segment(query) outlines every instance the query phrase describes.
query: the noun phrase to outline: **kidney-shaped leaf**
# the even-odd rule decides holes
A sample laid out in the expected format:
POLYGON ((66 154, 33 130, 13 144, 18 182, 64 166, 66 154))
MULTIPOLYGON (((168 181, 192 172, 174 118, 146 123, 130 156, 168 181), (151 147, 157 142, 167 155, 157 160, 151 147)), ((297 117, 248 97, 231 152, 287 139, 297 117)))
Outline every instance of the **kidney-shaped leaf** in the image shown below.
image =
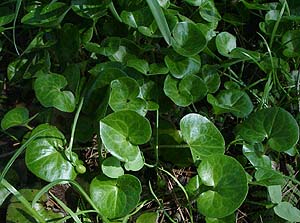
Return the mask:
POLYGON ((60 179, 73 179, 76 177, 76 173, 74 167, 71 162, 66 159, 64 152, 64 148, 66 141, 64 135, 55 127, 48 124, 41 124, 32 131, 31 136, 33 136, 36 134, 40 134, 36 139, 29 143, 27 147, 25 155, 25 159, 26 165, 30 171, 40 178, 46 181, 51 182, 60 179))
POLYGON ((233 35, 227 32, 222 32, 218 34, 216 38, 216 46, 219 53, 224 56, 229 56, 229 54, 232 50, 236 48, 236 37, 233 35))
POLYGON ((216 114, 228 113, 229 112, 233 114, 235 116, 241 118, 248 116, 252 111, 253 109, 253 105, 248 95, 243 91, 235 89, 231 89, 233 90, 225 90, 221 91, 215 98, 214 96, 209 94, 207 97, 207 101, 213 106, 214 112, 216 114))
POLYGON ((124 162, 131 162, 136 160, 139 155, 140 151, 138 145, 143 144, 149 141, 151 136, 151 127, 149 121, 145 118, 137 113, 133 111, 126 110, 124 111, 120 111, 110 114, 100 121, 100 135, 103 143, 108 151, 114 156, 120 160, 124 162))
POLYGON ((106 177, 101 176, 94 178, 90 185, 90 192, 91 198, 99 209, 103 215, 111 219, 124 216, 128 214, 135 208, 139 201, 141 192, 142 190, 140 181, 135 177, 131 175, 124 175, 116 179, 110 179, 106 177))
POLYGON ((147 110, 147 104, 145 100, 139 97, 138 97, 140 93, 140 89, 139 85, 136 80, 129 77, 122 77, 111 82, 111 92, 109 100, 109 104, 111 108, 115 111, 126 110, 132 110, 144 116, 146 114, 147 110))
POLYGON ((189 145, 191 149, 192 154, 194 161, 199 160, 197 159, 202 159, 207 156, 214 154, 224 154, 225 144, 224 139, 220 132, 211 121, 209 121, 206 117, 196 114, 191 113, 183 117, 180 122, 180 128, 184 139, 189 145))
POLYGON ((75 108, 75 98, 72 92, 70 91, 61 91, 61 89, 65 87, 67 85, 67 81, 65 77, 61 75, 52 73, 53 74, 44 74, 39 76, 36 80, 34 84, 34 88, 36 96, 40 103, 45 107, 54 107, 61 111, 66 112, 73 112, 75 108))
POLYGON ((203 80, 199 77, 195 75, 190 75, 186 76, 181 80, 176 79, 169 75, 168 75, 165 80, 164 85, 164 91, 165 93, 176 105, 185 107, 203 98, 207 93, 207 89, 205 84, 203 80))
POLYGON ((13 109, 12 109, 6 113, 1 121, 1 127, 4 131, 5 130, 11 127, 23 125, 27 123, 29 118, 29 111, 24 107, 18 107, 13 109))
POLYGON ((200 212, 204 215, 208 217, 217 218, 222 218, 227 216, 233 213, 236 209, 240 207, 246 197, 248 190, 247 177, 245 172, 243 168, 240 163, 233 158, 225 155, 215 154, 203 159, 198 168, 198 173, 201 179, 203 184, 209 187, 209 190, 201 193, 197 200, 197 205, 200 212))
POLYGON ((175 51, 181 55, 189 57, 189 56, 193 56, 201 52, 206 46, 207 42, 206 43, 206 38, 196 24, 188 22, 180 22, 174 27, 173 31, 173 35, 174 39, 172 41, 172 46, 175 51))
POLYGON ((238 134, 241 135, 244 140, 252 144, 256 143, 261 142, 266 138, 270 147, 277 151, 285 151, 291 148, 298 142, 299 134, 299 128, 297 123, 293 116, 289 113, 283 109, 278 107, 264 109, 251 114, 241 125, 238 134))

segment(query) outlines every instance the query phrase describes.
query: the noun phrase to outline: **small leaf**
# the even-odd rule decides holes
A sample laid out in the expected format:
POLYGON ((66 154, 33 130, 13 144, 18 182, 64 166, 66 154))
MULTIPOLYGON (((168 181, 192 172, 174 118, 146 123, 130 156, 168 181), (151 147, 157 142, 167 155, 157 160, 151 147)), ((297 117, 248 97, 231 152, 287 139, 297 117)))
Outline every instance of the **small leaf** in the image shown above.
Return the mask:
POLYGON ((29 120, 29 111, 24 107, 18 107, 11 110, 6 113, 1 121, 1 127, 4 131, 5 130, 12 127, 26 125, 29 120))
POLYGON ((300 56, 300 31, 298 30, 289 30, 283 35, 282 40, 282 46, 285 47, 283 54, 287 57, 296 57, 300 56))
POLYGON ((199 10, 199 12, 202 18, 208 22, 212 23, 216 23, 221 20, 221 17, 217 9, 214 4, 214 1, 212 0, 207 0, 209 1, 205 1, 200 5, 199 10))
POLYGON ((281 202, 282 201, 282 197, 281 186, 279 185, 271 185, 273 186, 268 186, 268 191, 270 198, 272 202, 273 203, 277 204, 281 202))
POLYGON ((7 7, 0 7, 0 27, 5 25, 8 24, 14 20, 15 16, 15 11, 7 7))
POLYGON ((43 131, 39 136, 28 145, 26 151, 25 155, 25 159, 26 165, 30 171, 40 178, 46 181, 51 182, 60 179, 74 179, 77 175, 75 171, 74 167, 70 161, 66 157, 64 153, 64 148, 66 144, 66 140, 63 134, 55 127, 48 124, 41 124, 32 131, 31 136, 43 131))
POLYGON ((243 153, 250 162, 254 168, 255 167, 256 169, 261 168, 271 168, 272 167, 270 158, 266 155, 264 155, 264 149, 262 144, 260 143, 258 143, 253 145, 245 144, 243 146, 243 153))
POLYGON ((253 105, 248 95, 243 91, 235 89, 231 90, 225 90, 221 91, 215 98, 214 96, 209 94, 207 97, 207 101, 213 106, 214 112, 217 115, 225 113, 231 113, 235 116, 239 118, 242 118, 247 116, 251 113, 253 109, 253 105))
POLYGON ((124 175, 116 179, 110 179, 106 177, 102 176, 97 177, 93 179, 90 185, 90 194, 91 198, 99 209, 103 215, 109 218, 114 218, 123 217, 131 212, 137 205, 139 201, 141 192, 142 190, 140 181, 135 177, 131 175, 124 175))
POLYGON ((25 64, 27 63, 28 59, 24 59, 21 58, 17 59, 11 62, 10 63, 7 68, 7 74, 8 80, 12 81, 11 80, 16 76, 18 76, 22 73, 21 70, 23 70, 25 64))
POLYGON ((223 218, 211 218, 207 217, 205 218, 206 222, 207 223, 236 223, 236 218, 235 214, 232 214, 223 218))
POLYGON ((195 75, 190 75, 186 76, 181 80, 176 79, 169 75, 168 75, 165 80, 164 85, 164 91, 165 93, 176 105, 184 107, 189 105, 197 101, 202 99, 207 93, 207 89, 205 84, 201 78, 195 75))
POLYGON ((136 158, 125 163, 124 166, 127 171, 138 171, 143 168, 144 164, 145 164, 144 159, 144 158, 141 152, 139 152, 136 157, 136 158))
POLYGON ((136 223, 157 223, 158 217, 158 213, 154 212, 147 212, 149 213, 144 213, 139 216, 136 221, 136 223))
POLYGON ((73 93, 69 91, 62 91, 60 90, 66 86, 67 86, 67 81, 64 76, 58 74, 53 73, 49 74, 43 74, 39 76, 36 80, 34 84, 34 88, 36 96, 40 103, 45 107, 54 107, 61 111, 66 112, 73 112, 75 108, 75 99, 73 93))
POLYGON ((123 175, 124 175, 124 171, 122 167, 121 166, 120 161, 114 157, 108 157, 102 162, 101 167, 102 170, 105 175, 111 178, 117 178, 123 175))
POLYGON ((130 67, 131 67, 144 74, 147 74, 149 71, 149 65, 147 61, 143 59, 129 59, 127 62, 127 66, 130 67))
POLYGON ((169 54, 164 58, 165 63, 169 69, 171 74, 176 78, 180 79, 188 75, 196 74, 199 72, 201 64, 200 58, 198 55, 190 57, 185 57, 175 54, 169 54))
POLYGON ((147 104, 145 100, 139 97, 138 97, 140 93, 140 89, 138 84, 135 79, 134 79, 127 77, 123 77, 118 79, 111 82, 111 92, 109 100, 109 104, 111 108, 115 111, 126 110, 130 110, 135 111, 141 115, 145 115, 147 111, 147 104))
POLYGON ((290 222, 300 222, 300 210, 298 209, 288 202, 280 202, 276 207, 275 205, 274 210, 275 214, 284 219, 290 222))
POLYGON ((179 54, 187 57, 196 55, 197 54, 201 52, 206 46, 207 42, 206 43, 206 38, 196 24, 189 22, 180 22, 174 27, 173 32, 174 39, 172 39, 172 46, 175 51, 179 54))
POLYGON ((151 127, 149 121, 145 118, 137 113, 133 111, 125 111, 120 111, 110 114, 100 121, 100 134, 102 141, 106 148, 110 153, 121 161, 126 162, 135 161, 137 157, 140 152, 138 145, 143 144, 149 141, 151 136, 151 127))
POLYGON ((278 107, 273 107, 275 108, 271 108, 260 110, 252 114, 241 125, 238 134, 241 135, 244 140, 252 144, 256 143, 261 142, 266 139, 269 146, 273 149, 280 152, 283 151, 288 150, 294 146, 298 142, 299 134, 299 128, 297 123, 293 116, 289 113, 283 109, 278 107))
POLYGON ((238 209, 245 199, 248 191, 247 178, 246 174, 243 168, 240 163, 233 158, 228 156, 218 154, 214 154, 203 159, 199 166, 197 170, 203 184, 210 188, 206 191, 201 193, 197 201, 198 210, 207 217, 216 218, 222 218, 227 216, 233 213, 237 209, 238 209))
POLYGON ((236 48, 236 37, 231 34, 227 32, 222 32, 218 34, 216 38, 216 46, 219 53, 224 56, 228 57, 230 52, 234 49, 236 48))
POLYGON ((215 154, 223 154, 225 149, 225 144, 224 139, 220 132, 211 121, 209 121, 206 117, 196 114, 191 113, 183 117, 180 122, 180 128, 184 139, 189 145, 191 149, 192 154, 194 161, 205 158, 207 156, 215 154))
POLYGON ((270 168, 258 168, 256 172, 255 173, 255 177, 257 181, 255 183, 259 185, 266 186, 279 185, 283 185, 285 181, 284 180, 283 176, 278 172, 270 168))

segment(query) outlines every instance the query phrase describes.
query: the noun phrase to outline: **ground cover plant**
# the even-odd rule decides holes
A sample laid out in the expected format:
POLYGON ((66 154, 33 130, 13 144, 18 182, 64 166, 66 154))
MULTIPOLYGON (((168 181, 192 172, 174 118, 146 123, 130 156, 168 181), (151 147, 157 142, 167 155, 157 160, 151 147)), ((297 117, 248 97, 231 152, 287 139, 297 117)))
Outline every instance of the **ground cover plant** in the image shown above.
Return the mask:
POLYGON ((261 0, 134 0, 102 0, 5 0, 0 2, 0 85, 1 89, 0 108, 1 125, 0 140, 0 222, 14 223, 41 222, 97 222, 112 223, 200 222, 213 223, 256 222, 300 222, 299 197, 299 163, 300 77, 300 1, 294 0, 265 1, 261 0))

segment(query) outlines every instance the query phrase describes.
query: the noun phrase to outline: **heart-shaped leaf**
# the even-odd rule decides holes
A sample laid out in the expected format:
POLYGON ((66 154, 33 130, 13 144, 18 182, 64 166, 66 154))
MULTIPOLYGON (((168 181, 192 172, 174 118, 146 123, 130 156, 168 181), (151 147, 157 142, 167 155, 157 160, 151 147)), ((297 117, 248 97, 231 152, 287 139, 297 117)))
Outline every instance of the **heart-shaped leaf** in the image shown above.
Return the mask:
POLYGON ((176 79, 169 75, 168 75, 165 80, 164 85, 164 91, 165 93, 176 105, 184 107, 189 105, 203 98, 207 93, 207 89, 205 84, 201 78, 195 75, 190 75, 186 76, 181 80, 176 79))
POLYGON ((231 113, 235 116, 241 118, 248 116, 252 111, 253 109, 253 105, 248 95, 243 91, 235 89, 231 90, 224 90, 219 93, 216 97, 210 94, 207 97, 207 101, 213 106, 214 112, 214 113, 218 115, 224 113, 231 113))
POLYGON ((218 34, 216 38, 216 46, 219 53, 224 56, 228 57, 230 52, 234 49, 236 48, 236 37, 233 35, 227 32, 222 32, 218 34))
POLYGON ((25 159, 26 165, 30 171, 40 178, 46 181, 51 182, 60 179, 74 179, 77 175, 75 171, 74 167, 70 161, 66 157, 64 153, 64 149, 66 142, 64 135, 55 127, 48 124, 41 124, 32 131, 31 136, 38 134, 40 135, 37 138, 28 144, 25 155, 25 159))
POLYGON ((147 110, 147 104, 145 100, 139 97, 138 97, 140 93, 140 89, 139 85, 136 80, 129 77, 122 77, 111 82, 111 92, 109 100, 109 104, 111 108, 115 111, 126 110, 130 110, 135 111, 140 114, 144 116, 146 114, 147 110))
POLYGON ((114 157, 108 157, 102 162, 101 167, 102 170, 105 175, 111 178, 117 178, 123 175, 124 175, 124 171, 122 167, 121 166, 120 161, 114 157))
POLYGON ((111 219, 124 216, 128 214, 135 208, 139 201, 141 192, 142 190, 140 181, 135 177, 131 175, 123 175, 116 179, 110 179, 106 177, 101 176, 94 178, 90 185, 90 194, 91 198, 99 209, 103 215, 111 219))
POLYGON ((198 55, 189 57, 185 57, 175 54, 169 54, 164 58, 165 63, 169 69, 170 73, 176 78, 180 79, 188 75, 195 74, 197 74, 199 72, 201 64, 200 58, 198 55))
POLYGON ((58 26, 63 19, 67 12, 68 12, 69 8, 65 3, 59 2, 51 2, 53 3, 47 5, 35 7, 27 14, 22 18, 22 23, 30 25, 38 26, 43 27, 53 27, 58 26))
POLYGON ((12 127, 26 125, 29 120, 29 111, 24 107, 19 107, 12 109, 6 113, 1 121, 1 127, 4 131, 5 130, 12 127))
POLYGON ((54 107, 61 111, 66 112, 73 112, 75 108, 75 98, 72 92, 68 91, 61 91, 61 89, 67 86, 67 81, 65 77, 61 75, 52 73, 50 74, 41 74, 36 80, 34 84, 34 88, 36 96, 40 103, 45 107, 54 107))
POLYGON ((193 56, 201 52, 206 46, 207 42, 206 43, 206 38, 196 24, 189 22, 180 22, 174 27, 173 31, 173 35, 174 39, 172 39, 172 46, 175 51, 181 55, 189 57, 189 56, 193 56))
POLYGON ((194 161, 205 158, 207 156, 214 154, 223 154, 225 149, 225 144, 224 139, 222 135, 215 125, 205 117, 198 114, 191 113, 183 117, 180 122, 180 128, 184 139, 189 145, 191 149, 192 154, 194 161))
POLYGON ((114 156, 120 160, 124 162, 131 162, 136 160, 139 155, 140 151, 138 145, 143 144, 149 141, 151 136, 151 127, 149 121, 145 118, 137 113, 133 111, 120 111, 110 114, 100 121, 100 135, 103 143, 108 151, 114 156))
POLYGON ((288 57, 296 57, 300 56, 300 30, 289 30, 283 35, 282 40, 282 46, 286 47, 285 48, 283 52, 284 55, 288 57))
POLYGON ((246 141, 252 144, 262 142, 266 139, 269 146, 273 149, 277 151, 285 151, 291 148, 298 142, 299 134, 299 128, 297 123, 293 116, 289 113, 283 109, 278 107, 273 107, 275 108, 271 108, 260 110, 252 114, 241 125, 238 134, 246 141))
POLYGON ((248 190, 247 177, 245 172, 243 168, 240 163, 233 158, 225 155, 216 154, 207 157, 203 159, 199 166, 197 170, 203 184, 208 187, 208 190, 200 194, 197 201, 198 210, 204 215, 208 217, 217 218, 222 218, 227 216, 233 213, 236 209, 240 207, 246 197, 248 190))

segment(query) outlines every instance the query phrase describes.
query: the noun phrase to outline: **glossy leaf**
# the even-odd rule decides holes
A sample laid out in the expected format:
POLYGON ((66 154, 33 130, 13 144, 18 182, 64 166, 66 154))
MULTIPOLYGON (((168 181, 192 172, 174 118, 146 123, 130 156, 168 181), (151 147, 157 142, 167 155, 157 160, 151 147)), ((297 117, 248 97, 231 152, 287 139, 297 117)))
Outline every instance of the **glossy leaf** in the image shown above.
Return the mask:
POLYGON ((218 73, 218 71, 217 67, 208 65, 204 65, 201 70, 201 76, 204 81, 209 93, 215 93, 219 88, 221 83, 220 76, 218 73))
POLYGON ((172 46, 173 48, 178 54, 189 57, 189 56, 193 56, 201 52, 206 46, 206 38, 196 24, 189 22, 179 22, 174 28, 172 33, 174 38, 172 41, 172 46))
POLYGON ((114 157, 108 157, 102 162, 101 167, 103 173, 107 176, 111 178, 117 178, 123 175, 124 175, 124 171, 122 167, 121 166, 120 161, 114 157))
POLYGON ((246 174, 243 168, 240 163, 233 158, 225 155, 215 154, 216 155, 209 156, 202 160, 197 170, 203 184, 210 188, 206 191, 201 193, 197 201, 198 210, 207 217, 218 218, 222 218, 227 216, 233 213, 236 209, 240 207, 246 197, 248 191, 247 178, 246 174))
POLYGON ((29 120, 29 111, 24 107, 19 107, 12 109, 6 113, 1 121, 1 127, 4 131, 5 130, 12 127, 26 125, 29 120))
POLYGON ((133 111, 120 111, 110 114, 100 121, 100 135, 103 143, 108 151, 114 156, 120 160, 124 162, 128 162, 136 160, 137 157, 140 152, 138 145, 143 144, 149 141, 151 136, 151 127, 149 121, 142 116, 137 113, 133 111))
POLYGON ((234 49, 236 48, 236 37, 233 35, 227 32, 222 32, 218 34, 216 38, 216 46, 219 53, 224 56, 228 57, 230 52, 234 49))
POLYGON ((176 105, 184 107, 189 105, 201 99, 207 94, 207 90, 206 86, 201 78, 195 75, 189 75, 185 77, 181 80, 176 79, 169 75, 168 75, 165 80, 164 85, 164 91, 165 93, 176 105))
POLYGON ((262 144, 260 143, 258 143, 253 145, 245 144, 243 146, 243 153, 250 162, 256 169, 259 168, 270 168, 272 167, 270 158, 266 155, 264 155, 264 149, 262 144))
POLYGON ((192 154, 194 161, 199 159, 203 159, 210 155, 219 154, 223 154, 225 149, 225 144, 223 136, 213 123, 205 117, 201 115, 197 114, 190 113, 182 118, 180 122, 180 128, 184 139, 188 144, 190 146, 192 154))
POLYGON ((48 124, 41 124, 32 131, 31 136, 32 136, 42 131, 45 131, 38 137, 30 143, 27 147, 25 155, 25 160, 27 168, 33 173, 40 178, 46 181, 51 182, 60 179, 74 179, 77 175, 73 166, 64 153, 65 149, 66 141, 64 135, 55 127, 48 124))
POLYGON ((252 144, 254 143, 263 142, 264 139, 266 139, 269 146, 273 149, 277 151, 284 151, 289 149, 293 147, 297 143, 299 136, 299 128, 297 123, 293 116, 289 113, 283 109, 278 107, 273 107, 275 108, 271 108, 260 110, 252 114, 241 125, 238 134, 241 135, 244 140, 252 144))
POLYGON ((27 14, 23 17, 21 21, 25 24, 43 27, 54 27, 59 25, 70 8, 65 3, 59 2, 53 2, 53 3, 43 6, 39 6, 35 8, 34 8, 27 14))
POLYGON ((157 223, 158 217, 158 213, 154 212, 146 212, 148 213, 144 213, 142 214, 137 218, 136 223, 157 223))
POLYGON ((259 185, 266 186, 279 185, 283 185, 284 183, 285 182, 283 177, 280 172, 277 171, 270 168, 258 168, 256 172, 255 173, 256 183, 259 185))
POLYGON ((274 209, 275 214, 284 219, 290 222, 300 222, 300 210, 298 209, 288 202, 282 202, 275 206, 274 209))
POLYGON ((206 0, 208 1, 203 1, 199 8, 199 12, 202 18, 208 22, 213 23, 217 23, 220 19, 221 21, 221 17, 217 9, 214 4, 214 1, 212 0, 206 0))
POLYGON ((283 51, 283 54, 288 57, 296 57, 300 56, 300 30, 289 30, 283 35, 282 39, 282 43, 285 48, 283 51))
POLYGON ((144 160, 144 158, 141 151, 139 151, 139 152, 134 159, 129 161, 124 164, 125 169, 128 171, 138 171, 142 169, 145 163, 144 160))
POLYGON ((124 77, 115 80, 111 82, 111 92, 109 100, 109 104, 111 108, 115 111, 126 110, 130 110, 135 111, 141 115, 145 115, 147 111, 147 104, 145 100, 139 97, 138 97, 140 93, 140 89, 138 84, 135 79, 133 79, 128 77, 124 77))
POLYGON ((188 75, 191 75, 196 74, 199 72, 201 64, 200 58, 198 55, 190 57, 185 57, 175 54, 168 54, 164 59, 165 63, 169 69, 170 73, 176 78, 180 79, 188 75))
POLYGON ((210 94, 207 97, 207 101, 213 106, 214 112, 217 115, 225 113, 231 113, 235 116, 241 118, 248 116, 252 111, 253 109, 253 105, 250 98, 249 97, 244 91, 233 89, 235 90, 224 90, 219 93, 216 97, 210 94))
POLYGON ((150 68, 149 69, 149 65, 147 61, 143 59, 139 59, 133 58, 135 59, 129 59, 127 62, 127 66, 130 67, 131 67, 144 74, 147 74, 148 73, 150 68))
POLYGON ((102 176, 97 177, 93 179, 90 185, 90 194, 91 198, 104 216, 111 218, 123 217, 131 212, 135 208, 139 201, 142 188, 139 179, 131 175, 124 175, 116 179, 110 179, 106 177, 102 176))
POLYGON ((67 86, 67 81, 64 76, 57 74, 52 73, 50 74, 43 74, 39 76, 36 80, 34 84, 34 88, 36 96, 40 103, 45 107, 54 107, 61 111, 66 112, 73 112, 75 108, 75 99, 73 93, 69 91, 61 91, 61 89, 67 86))

